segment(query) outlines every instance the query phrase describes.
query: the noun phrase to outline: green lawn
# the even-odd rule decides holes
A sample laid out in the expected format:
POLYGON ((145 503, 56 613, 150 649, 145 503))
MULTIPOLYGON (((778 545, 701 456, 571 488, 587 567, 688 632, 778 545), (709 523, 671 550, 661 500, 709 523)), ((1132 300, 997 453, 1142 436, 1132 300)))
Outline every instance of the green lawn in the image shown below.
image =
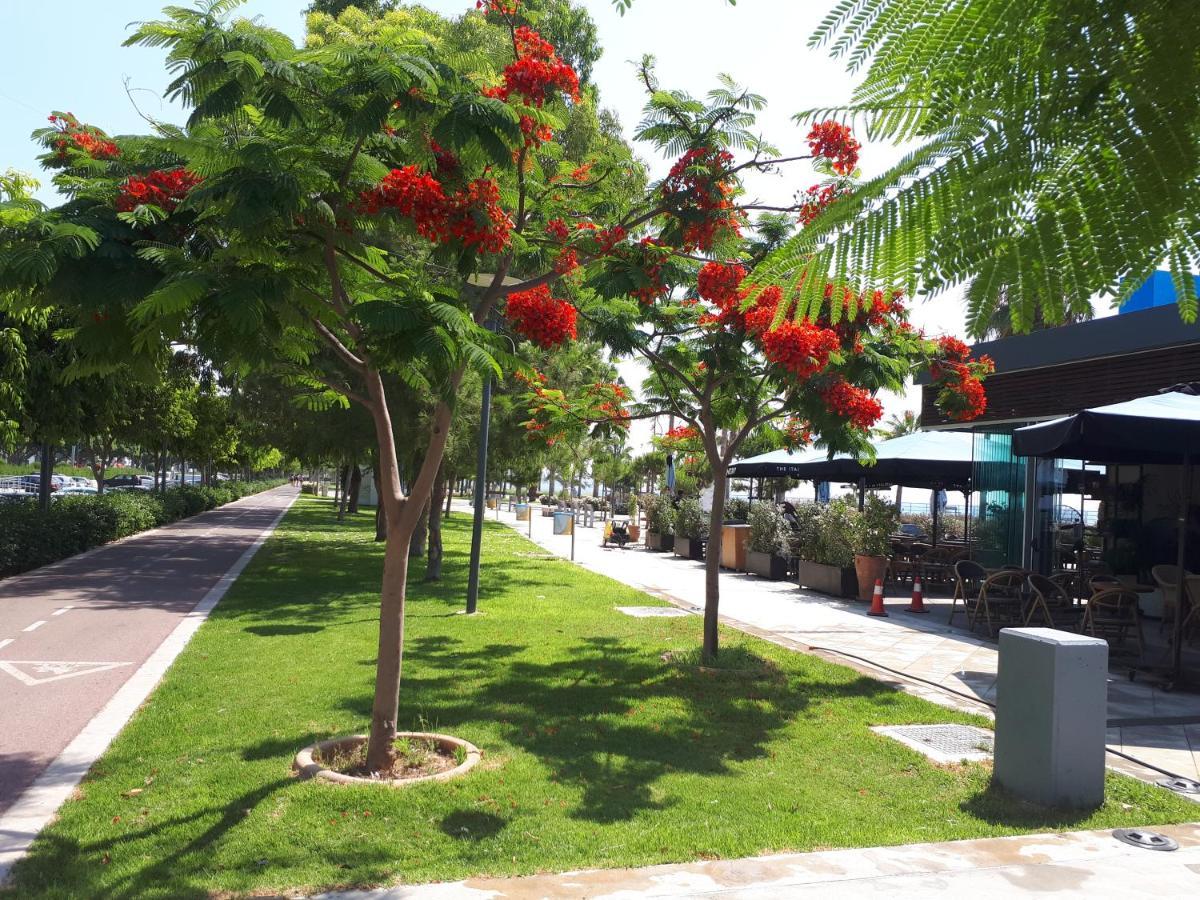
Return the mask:
POLYGON ((625 866, 749 854, 1192 820, 1196 807, 1162 790, 1110 775, 1107 806, 1093 815, 1058 815, 1015 805, 989 790, 986 766, 940 767, 866 729, 871 724, 973 720, 885 687, 850 670, 726 631, 725 642, 773 661, 771 677, 714 676, 661 658, 666 650, 689 650, 699 639, 699 618, 634 619, 613 611, 614 604, 661 605, 643 594, 545 555, 503 525, 487 525, 480 616, 456 616, 463 599, 469 522, 458 516, 447 527, 446 582, 422 587, 420 565, 413 574, 401 723, 459 734, 485 750, 484 762, 464 779, 402 790, 339 787, 295 780, 289 773, 293 753, 315 739, 361 731, 368 718, 376 636, 375 599, 381 556, 368 515, 341 527, 332 522, 328 502, 302 498, 170 671, 166 679, 14 873, 13 893, 24 897, 188 897, 435 880, 599 866, 625 866))

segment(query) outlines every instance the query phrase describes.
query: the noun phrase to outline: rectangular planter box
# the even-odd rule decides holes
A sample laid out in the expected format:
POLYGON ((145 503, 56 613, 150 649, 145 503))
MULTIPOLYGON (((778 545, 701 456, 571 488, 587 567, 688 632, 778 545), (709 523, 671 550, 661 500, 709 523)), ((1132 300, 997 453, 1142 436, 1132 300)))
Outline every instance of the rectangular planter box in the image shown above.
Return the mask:
POLYGON ((857 576, 854 567, 839 567, 820 564, 805 560, 799 560, 798 584, 816 591, 840 597, 856 598, 858 593, 857 576))
POLYGON ((704 542, 699 539, 690 539, 676 535, 674 541, 674 554, 682 558, 700 561, 704 560, 704 542))
POLYGON ((669 552, 673 550, 676 537, 672 534, 664 534, 648 531, 645 536, 646 538, 646 546, 648 550, 659 552, 669 552))
POLYGON ((746 555, 746 571, 773 580, 784 580, 787 576, 787 560, 774 554, 757 552, 747 548, 746 555))
POLYGON ((738 571, 744 571, 746 567, 746 554, 750 530, 748 525, 737 523, 730 523, 722 525, 721 567, 738 571))

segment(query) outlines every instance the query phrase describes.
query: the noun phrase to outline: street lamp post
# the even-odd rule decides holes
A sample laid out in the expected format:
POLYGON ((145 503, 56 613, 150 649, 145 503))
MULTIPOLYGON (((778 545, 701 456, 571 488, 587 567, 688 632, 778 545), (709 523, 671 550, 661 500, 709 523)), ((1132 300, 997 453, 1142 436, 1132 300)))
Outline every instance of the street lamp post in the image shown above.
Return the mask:
MULTIPOLYGON (((474 494, 474 513, 467 593, 466 614, 473 614, 477 611, 480 573, 480 565, 483 523, 485 514, 485 490, 492 387, 492 379, 489 375, 484 379, 478 441, 477 467, 474 494)), ((491 286, 495 276, 485 272, 468 278, 465 288, 468 292, 477 293, 491 286)), ((494 315, 486 321, 486 327, 493 331, 497 330, 497 321, 494 315)), ((503 282, 506 287, 521 283, 519 278, 505 277, 503 282)))

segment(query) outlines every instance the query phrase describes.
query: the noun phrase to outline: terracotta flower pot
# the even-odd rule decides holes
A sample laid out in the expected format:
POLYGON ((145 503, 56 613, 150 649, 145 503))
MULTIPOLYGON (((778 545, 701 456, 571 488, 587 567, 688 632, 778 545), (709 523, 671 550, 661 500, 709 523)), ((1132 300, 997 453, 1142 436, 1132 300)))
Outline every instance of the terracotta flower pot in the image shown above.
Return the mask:
POLYGON ((888 562, 887 557, 867 556, 855 554, 855 567, 858 584, 858 596, 860 600, 869 602, 872 598, 875 582, 886 578, 888 562))

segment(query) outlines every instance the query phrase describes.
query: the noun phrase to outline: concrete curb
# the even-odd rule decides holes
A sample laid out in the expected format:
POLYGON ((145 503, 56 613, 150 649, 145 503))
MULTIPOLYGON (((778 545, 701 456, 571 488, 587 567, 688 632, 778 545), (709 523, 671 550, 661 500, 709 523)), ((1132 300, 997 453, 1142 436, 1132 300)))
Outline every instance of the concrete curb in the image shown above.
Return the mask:
POLYGON ((0 887, 4 884, 12 867, 26 852, 41 829, 49 823, 91 767, 154 689, 173 662, 293 505, 296 494, 199 602, 180 622, 154 652, 8 810, 0 818, 0 887))

